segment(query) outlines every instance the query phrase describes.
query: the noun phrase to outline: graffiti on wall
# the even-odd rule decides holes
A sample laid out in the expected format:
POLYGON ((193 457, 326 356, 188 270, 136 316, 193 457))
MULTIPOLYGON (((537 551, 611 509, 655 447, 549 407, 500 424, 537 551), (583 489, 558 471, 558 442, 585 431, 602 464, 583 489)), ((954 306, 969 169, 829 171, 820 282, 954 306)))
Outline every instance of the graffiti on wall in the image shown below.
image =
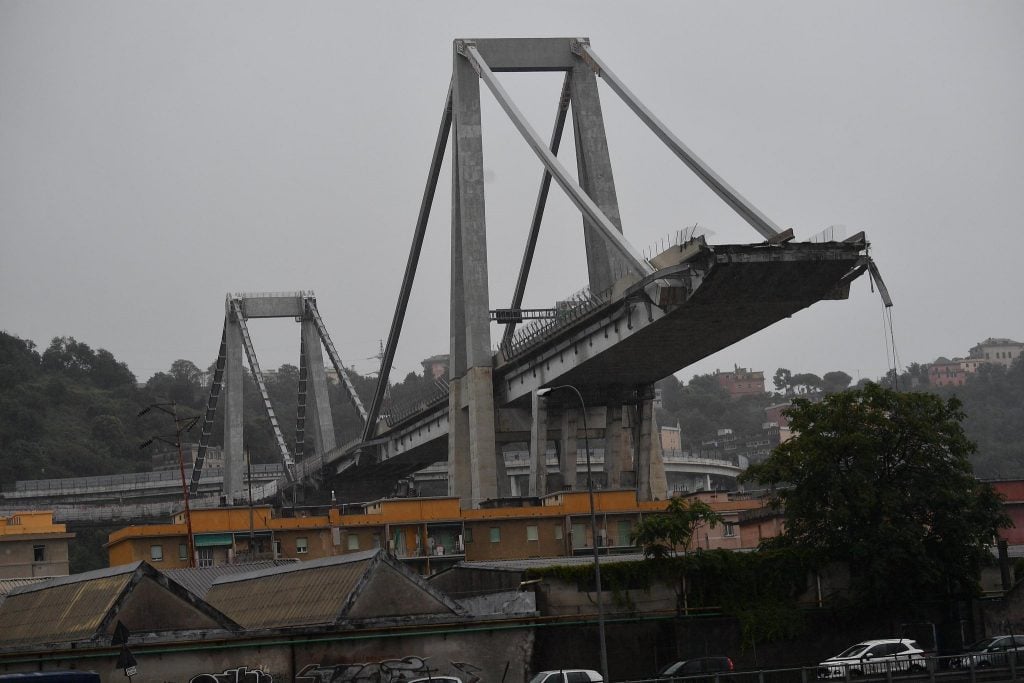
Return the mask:
MULTIPOLYGON (((412 655, 397 659, 388 659, 370 663, 308 664, 300 670, 294 679, 294 683, 399 683, 438 674, 439 669, 428 667, 427 658, 412 655)), ((189 683, 273 683, 273 676, 259 668, 251 669, 243 666, 225 670, 220 673, 200 673, 189 679, 189 683)), ((476 675, 483 670, 468 662, 450 662, 449 670, 459 672, 453 675, 466 683, 478 683, 482 680, 476 675)))
POLYGON ((273 683, 273 677, 260 669, 249 669, 245 666, 225 670, 221 673, 202 673, 192 677, 188 683, 273 683))
MULTIPOLYGON (((429 667, 425 658, 417 656, 407 656, 400 659, 391 659, 367 663, 350 663, 329 665, 319 664, 310 664, 303 668, 295 678, 295 683, 398 683, 437 674, 439 669, 429 667)), ((480 679, 474 673, 482 670, 465 662, 451 662, 452 667, 468 675, 460 678, 468 683, 479 683, 480 679)))

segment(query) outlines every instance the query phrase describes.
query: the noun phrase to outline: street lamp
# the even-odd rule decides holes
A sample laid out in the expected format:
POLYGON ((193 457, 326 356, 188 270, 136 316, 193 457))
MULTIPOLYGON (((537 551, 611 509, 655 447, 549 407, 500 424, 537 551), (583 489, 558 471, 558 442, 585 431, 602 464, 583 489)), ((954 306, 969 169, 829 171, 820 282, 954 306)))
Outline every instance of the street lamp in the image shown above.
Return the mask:
POLYGON ((603 608, 602 591, 598 543, 598 532, 594 496, 594 490, 586 406, 580 391, 573 385, 566 384, 539 389, 535 392, 539 398, 561 389, 571 390, 576 396, 580 404, 582 414, 585 437, 587 484, 589 499, 589 507, 592 535, 593 559, 596 590, 596 602, 597 606, 600 656, 602 678, 606 683, 610 682, 608 665, 603 608))
POLYGON ((191 568, 195 566, 193 534, 191 520, 188 488, 185 477, 184 462, 181 439, 182 433, 191 430, 201 417, 179 418, 176 409, 176 404, 172 402, 151 404, 138 413, 138 418, 155 409, 173 416, 176 431, 173 440, 167 437, 155 436, 140 444, 140 450, 146 448, 155 441, 160 441, 177 448, 180 473, 183 492, 184 514, 186 524, 187 538, 188 566, 191 568))

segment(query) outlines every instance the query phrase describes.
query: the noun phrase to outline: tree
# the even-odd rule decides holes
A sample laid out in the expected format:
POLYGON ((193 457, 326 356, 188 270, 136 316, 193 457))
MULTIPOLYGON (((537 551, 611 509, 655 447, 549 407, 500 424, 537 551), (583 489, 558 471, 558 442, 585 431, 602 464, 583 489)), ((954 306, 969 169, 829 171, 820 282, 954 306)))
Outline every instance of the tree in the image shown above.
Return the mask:
POLYGON ((677 562, 680 550, 685 555, 690 548, 694 535, 701 524, 712 528, 722 521, 722 516, 701 500, 673 497, 669 502, 664 513, 646 516, 638 524, 633 537, 633 542, 643 548, 645 558, 655 560, 662 564, 668 565, 674 561, 674 571, 676 582, 677 611, 683 613, 688 610, 689 598, 688 582, 685 566, 677 562))
POLYGON ((821 390, 823 386, 823 382, 821 378, 815 374, 811 373, 799 373, 791 376, 791 388, 798 393, 813 393, 821 390))
POLYGON ((712 528, 722 521, 722 516, 701 500, 673 497, 669 502, 664 513, 646 516, 637 526, 633 538, 634 542, 642 547, 645 555, 650 558, 664 558, 677 555, 681 548, 684 554, 689 548, 694 534, 699 526, 703 524, 712 528))
POLYGON ((824 390, 828 393, 834 393, 847 389, 852 381, 852 377, 844 371, 832 371, 825 373, 822 377, 822 385, 824 390))
POLYGON ((929 598, 960 596, 977 592, 980 567, 989 556, 988 547, 998 529, 1009 525, 996 492, 973 476, 968 456, 975 450, 960 425, 964 417, 959 401, 921 393, 899 393, 872 383, 861 389, 832 394, 818 404, 797 398, 787 414, 795 436, 779 446, 765 462, 751 467, 742 477, 775 487, 771 503, 786 510, 786 531, 780 543, 808 551, 822 564, 837 561, 848 564, 854 600, 868 609, 907 613, 929 598))
POLYGON ((785 368, 778 368, 773 378, 773 383, 775 387, 776 391, 780 392, 784 394, 788 394, 792 381, 792 374, 790 370, 785 368))

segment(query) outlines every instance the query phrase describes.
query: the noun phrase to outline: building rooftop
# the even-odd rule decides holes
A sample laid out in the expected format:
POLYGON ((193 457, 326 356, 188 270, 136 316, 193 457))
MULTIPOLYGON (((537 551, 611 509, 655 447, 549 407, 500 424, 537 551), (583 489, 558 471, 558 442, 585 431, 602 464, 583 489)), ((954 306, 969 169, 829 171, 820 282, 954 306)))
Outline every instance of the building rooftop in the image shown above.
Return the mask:
POLYGON ((236 631, 239 626, 143 561, 49 580, 12 589, 0 606, 0 647, 37 646, 44 643, 99 642, 109 637, 118 621, 123 621, 128 629, 150 632, 197 629, 236 631))
POLYGON ((432 616, 455 617, 464 611, 449 598, 433 588, 399 562, 378 549, 319 559, 239 574, 222 576, 213 583, 206 596, 207 601, 249 629, 342 624, 376 619, 432 616))
POLYGON ((239 574, 245 574, 297 563, 298 559, 279 559, 244 563, 219 565, 211 567, 189 568, 181 568, 165 570, 164 574, 175 581, 198 597, 204 598, 214 582, 224 577, 239 574))

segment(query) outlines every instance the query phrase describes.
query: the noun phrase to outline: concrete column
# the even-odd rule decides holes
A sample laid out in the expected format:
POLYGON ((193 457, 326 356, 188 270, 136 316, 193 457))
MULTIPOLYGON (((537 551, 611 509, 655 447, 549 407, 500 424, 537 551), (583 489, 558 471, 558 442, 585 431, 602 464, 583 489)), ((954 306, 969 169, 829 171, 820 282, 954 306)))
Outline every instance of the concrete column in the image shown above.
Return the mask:
POLYGON ((532 395, 532 412, 530 454, 529 485, 528 496, 539 496, 547 495, 547 474, 546 461, 547 439, 547 403, 546 398, 540 396, 534 391, 532 395))
POLYGON ((623 430, 623 411, 621 402, 616 400, 608 403, 606 410, 605 445, 605 459, 604 466, 608 488, 613 489, 622 487, 621 476, 622 471, 626 469, 624 460, 626 455, 626 450, 624 441, 625 437, 623 430))
POLYGON ((244 420, 243 411, 243 347, 241 329, 237 320, 232 320, 228 310, 226 325, 226 361, 223 380, 225 408, 223 491, 229 504, 240 495, 243 487, 244 456, 243 427, 244 420))
POLYGON ((331 411, 326 374, 324 369, 323 352, 315 323, 312 319, 301 321, 301 336, 307 371, 306 432, 307 444, 312 434, 312 442, 316 453, 322 456, 336 446, 333 422, 331 411))
MULTIPOLYGON (((613 225, 622 233, 622 228, 595 72, 580 61, 571 73, 570 92, 577 156, 578 176, 581 187, 605 214, 613 225)), ((584 230, 590 286, 592 291, 599 292, 609 288, 615 280, 615 269, 612 256, 600 231, 584 218, 584 230)))
POLYGON ((577 481, 577 462, 578 440, 577 415, 574 410, 564 407, 561 417, 561 433, 560 468, 563 486, 575 491, 577 481))
POLYGON ((638 407, 639 435, 635 460, 637 476, 637 494, 638 500, 644 501, 665 499, 667 494, 667 483, 665 475, 663 457, 653 409, 653 398, 644 398, 638 407))
POLYGON ((464 502, 468 499, 473 507, 478 507, 480 502, 497 496, 497 454, 495 444, 495 419, 490 341, 489 302, 479 84, 479 78, 467 60, 454 51, 453 88, 453 179, 451 332, 452 336, 451 360, 454 377, 464 376, 463 400, 451 415, 450 428, 456 431, 467 429, 470 464, 470 491, 455 492, 464 502), (463 401, 469 410, 460 409, 463 401), (464 426, 457 423, 462 420, 468 423, 464 426))
MULTIPOLYGON (((497 459, 503 456, 496 447, 494 423, 495 419, 492 383, 492 371, 490 367, 472 367, 467 370, 464 386, 467 390, 471 480, 472 492, 472 508, 478 508, 481 502, 498 497, 498 483, 499 471, 497 459)), ((499 470, 504 471, 504 462, 499 470)))
POLYGON ((460 505, 463 509, 472 507, 472 497, 470 469, 470 448, 468 410, 462 407, 463 379, 453 378, 449 384, 449 410, 450 414, 448 444, 448 496, 460 498, 460 505))

